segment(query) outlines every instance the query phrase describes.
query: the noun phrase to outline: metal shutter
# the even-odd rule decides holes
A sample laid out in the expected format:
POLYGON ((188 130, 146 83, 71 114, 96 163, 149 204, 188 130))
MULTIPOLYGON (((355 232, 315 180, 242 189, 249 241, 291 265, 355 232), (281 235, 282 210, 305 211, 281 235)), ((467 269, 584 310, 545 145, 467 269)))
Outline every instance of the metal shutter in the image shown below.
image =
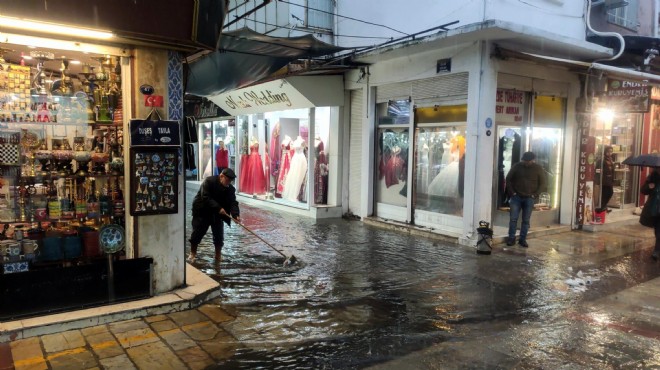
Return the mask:
POLYGON ((361 200, 362 184, 362 149, 363 145, 362 141, 363 101, 363 89, 350 91, 350 127, 349 150, 349 168, 348 179, 349 183, 348 206, 349 213, 362 217, 361 213, 362 198, 361 200))
POLYGON ((453 96, 466 95, 468 90, 468 72, 463 73, 458 73, 450 75, 442 76, 421 80, 412 81, 412 96, 414 100, 453 96))
POLYGON ((398 83, 379 86, 376 89, 376 97, 377 103, 381 103, 386 102, 389 100, 404 99, 409 99, 411 95, 411 85, 409 81, 404 83, 398 83))

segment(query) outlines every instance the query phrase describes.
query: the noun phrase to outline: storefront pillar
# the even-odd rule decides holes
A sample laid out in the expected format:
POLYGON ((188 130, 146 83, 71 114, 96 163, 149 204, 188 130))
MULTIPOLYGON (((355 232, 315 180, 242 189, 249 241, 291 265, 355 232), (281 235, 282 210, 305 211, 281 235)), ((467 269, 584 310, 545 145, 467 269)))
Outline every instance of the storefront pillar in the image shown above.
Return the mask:
MULTIPOLYGON (((160 293, 169 291, 176 287, 183 285, 185 268, 185 236, 184 175, 179 175, 178 180, 178 196, 179 212, 175 214, 142 216, 133 218, 135 227, 133 238, 136 256, 141 257, 148 256, 153 258, 154 264, 153 275, 154 293, 160 293)), ((145 84, 154 86, 154 95, 161 95, 165 97, 170 97, 170 82, 177 79, 170 79, 170 74, 178 72, 170 70, 171 59, 177 54, 168 55, 166 50, 140 48, 135 50, 136 60, 134 82, 132 86, 135 98, 135 111, 134 118, 145 118, 149 113, 152 107, 146 107, 142 100, 142 95, 139 91, 139 87, 145 84)), ((173 99, 165 99, 164 108, 156 108, 163 119, 174 119, 170 105, 177 102, 173 99)), ((182 95, 177 101, 182 102, 182 95)), ((181 81, 180 75, 178 81, 181 81)))
POLYGON ((490 56, 490 44, 482 41, 481 45, 480 58, 473 58, 474 63, 470 66, 470 76, 468 88, 468 123, 466 143, 465 166, 465 196, 463 214, 463 233, 459 238, 459 243, 465 245, 476 245, 478 235, 476 229, 482 220, 491 222, 491 210, 493 195, 493 183, 492 174, 494 162, 495 134, 494 119, 495 113, 497 82, 497 73, 495 61, 490 56))

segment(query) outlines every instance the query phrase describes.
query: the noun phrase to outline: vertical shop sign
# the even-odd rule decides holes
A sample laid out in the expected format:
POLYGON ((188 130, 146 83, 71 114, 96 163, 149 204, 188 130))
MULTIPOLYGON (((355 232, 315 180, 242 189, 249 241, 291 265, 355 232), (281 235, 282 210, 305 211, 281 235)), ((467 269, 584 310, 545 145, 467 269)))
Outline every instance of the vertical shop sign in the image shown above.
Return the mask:
POLYGON ((499 124, 510 124, 521 125, 523 121, 523 117, 526 97, 525 92, 516 90, 498 89, 496 95, 496 122, 499 124))
POLYGON ((589 136, 590 126, 590 122, 586 115, 581 119, 580 126, 580 150, 578 166, 578 187, 577 192, 578 194, 576 206, 576 219, 578 225, 583 225, 588 222, 586 205, 590 205, 590 215, 593 210, 591 206, 593 197, 593 183, 595 168, 595 160, 594 156, 595 148, 595 137, 589 136))

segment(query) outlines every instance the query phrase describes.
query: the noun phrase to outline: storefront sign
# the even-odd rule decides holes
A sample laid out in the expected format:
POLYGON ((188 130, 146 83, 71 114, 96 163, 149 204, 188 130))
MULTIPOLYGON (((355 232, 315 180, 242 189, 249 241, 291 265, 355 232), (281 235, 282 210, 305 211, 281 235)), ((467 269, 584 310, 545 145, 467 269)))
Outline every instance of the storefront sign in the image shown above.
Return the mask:
POLYGON ((498 124, 511 124, 520 125, 523 121, 524 108, 526 103, 526 95, 523 91, 504 89, 498 89, 496 95, 496 120, 498 124))
POLYGON ((450 72, 451 70, 451 60, 452 59, 449 58, 445 59, 441 59, 437 61, 436 72, 436 73, 445 72, 450 72))
POLYGON ((140 146, 181 146, 179 126, 179 122, 175 121, 166 121, 160 120, 156 121, 135 119, 130 121, 131 147, 140 146))
POLYGON ((285 80, 279 80, 258 85, 253 87, 241 89, 209 98, 215 103, 223 109, 233 115, 243 114, 260 113, 283 110, 305 108, 313 107, 314 105, 301 93, 285 80))
POLYGON ((576 220, 578 225, 587 224, 590 220, 587 218, 593 215, 593 183, 595 168, 595 137, 589 136, 590 122, 588 118, 584 117, 580 119, 580 150, 578 166, 578 182, 576 210, 576 220))
POLYGON ((230 114, 226 112, 218 106, 213 102, 204 98, 202 101, 188 101, 184 102, 184 112, 186 116, 193 116, 198 119, 221 117, 230 116, 230 114))
POLYGON ((642 82, 622 80, 608 79, 608 88, 606 98, 608 104, 621 113, 648 113, 650 105, 651 87, 642 82))

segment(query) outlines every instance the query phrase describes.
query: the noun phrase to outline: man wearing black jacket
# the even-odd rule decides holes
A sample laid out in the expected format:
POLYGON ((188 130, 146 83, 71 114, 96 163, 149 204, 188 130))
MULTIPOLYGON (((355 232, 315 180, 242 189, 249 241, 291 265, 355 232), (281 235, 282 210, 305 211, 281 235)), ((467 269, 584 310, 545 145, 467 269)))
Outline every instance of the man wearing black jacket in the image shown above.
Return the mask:
POLYGON ((536 155, 532 152, 525 152, 522 157, 520 162, 516 163, 507 174, 506 181, 507 190, 510 197, 509 203, 510 207, 510 218, 508 236, 506 243, 509 247, 515 244, 515 235, 519 216, 522 212, 522 219, 519 240, 519 246, 527 248, 528 244, 526 238, 530 225, 530 220, 535 200, 541 192, 545 192, 547 187, 545 171, 541 166, 535 163, 536 155))
POLYGON ((237 177, 231 168, 225 168, 219 175, 207 177, 202 184, 192 203, 192 215, 193 213, 192 226, 193 230, 190 238, 191 248, 191 252, 188 259, 191 263, 195 260, 198 246, 210 226, 212 231, 216 263, 221 263, 221 250, 223 245, 224 235, 224 228, 223 221, 229 225, 233 217, 240 223, 240 212, 236 198, 236 191, 231 183, 237 177))

